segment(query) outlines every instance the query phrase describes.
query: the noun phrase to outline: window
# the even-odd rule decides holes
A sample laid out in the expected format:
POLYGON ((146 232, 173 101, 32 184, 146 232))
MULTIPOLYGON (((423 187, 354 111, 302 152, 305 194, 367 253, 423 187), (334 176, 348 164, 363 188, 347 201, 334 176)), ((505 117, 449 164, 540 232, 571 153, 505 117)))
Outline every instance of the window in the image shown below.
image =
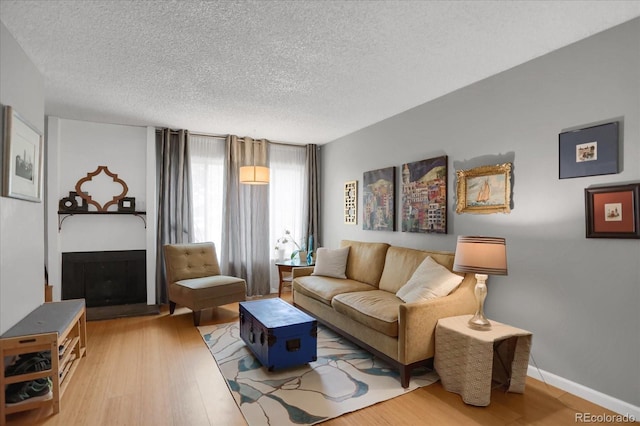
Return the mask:
POLYGON ((192 191, 193 201, 194 238, 195 242, 200 242, 213 241, 218 252, 221 247, 222 217, 225 144, 225 140, 212 137, 190 135, 189 144, 191 159, 192 191))
MULTIPOLYGON (((305 201, 305 160, 306 150, 304 146, 293 146, 272 144, 269 151, 270 177, 270 192, 269 197, 270 211, 269 238, 274 248, 276 240, 282 236, 285 230, 289 230, 299 245, 306 244, 306 238, 303 234, 304 221, 303 214, 305 201)), ((292 243, 285 247, 285 259, 296 249, 292 243)), ((275 250, 272 250, 271 258, 276 259, 275 250)))
MULTIPOLYGON (((303 234, 304 222, 303 215, 306 197, 305 172, 306 147, 271 143, 269 150, 270 181, 269 186, 269 238, 271 250, 270 257, 273 261, 276 257, 275 244, 277 239, 283 235, 285 229, 290 231, 298 244, 307 244, 306 238, 303 234)), ((221 247, 222 224, 225 141, 216 137, 190 135, 190 145, 193 197, 193 213, 195 242, 213 241, 219 251, 221 247)), ((270 269, 272 290, 278 288, 277 268, 270 269)), ((292 243, 285 248, 285 258, 289 257, 295 247, 292 243)))

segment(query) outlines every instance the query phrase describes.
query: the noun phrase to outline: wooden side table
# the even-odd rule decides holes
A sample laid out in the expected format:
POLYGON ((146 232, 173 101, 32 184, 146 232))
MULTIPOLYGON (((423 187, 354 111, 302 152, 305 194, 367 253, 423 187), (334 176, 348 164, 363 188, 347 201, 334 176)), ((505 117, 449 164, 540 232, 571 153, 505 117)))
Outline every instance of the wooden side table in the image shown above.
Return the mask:
POLYGON ((279 279, 279 284, 278 297, 281 297, 282 290, 285 283, 292 283, 292 278, 291 272, 294 268, 314 266, 314 263, 309 264, 305 261, 301 261, 297 259, 292 259, 294 260, 276 261, 276 266, 278 267, 279 279))
POLYGON ((492 329, 484 331, 475 330, 468 327, 467 322, 472 315, 462 315, 438 320, 435 337, 435 351, 434 366, 440 377, 443 387, 448 391, 460 394, 465 403, 478 406, 487 406, 490 402, 492 383, 505 387, 508 392, 524 393, 525 383, 532 337, 532 333, 491 320, 492 329))

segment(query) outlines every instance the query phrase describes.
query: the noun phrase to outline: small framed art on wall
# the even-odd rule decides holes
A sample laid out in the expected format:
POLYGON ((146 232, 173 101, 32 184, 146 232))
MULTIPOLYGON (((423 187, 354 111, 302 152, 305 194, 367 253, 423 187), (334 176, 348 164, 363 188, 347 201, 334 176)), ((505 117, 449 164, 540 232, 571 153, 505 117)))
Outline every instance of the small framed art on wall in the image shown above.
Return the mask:
POLYGON ((631 238, 640 239, 640 183, 629 184, 585 189, 585 204, 586 238, 631 238))
POLYGON ((619 173, 618 158, 619 125, 617 121, 606 124, 565 132, 559 134, 559 179, 619 173))

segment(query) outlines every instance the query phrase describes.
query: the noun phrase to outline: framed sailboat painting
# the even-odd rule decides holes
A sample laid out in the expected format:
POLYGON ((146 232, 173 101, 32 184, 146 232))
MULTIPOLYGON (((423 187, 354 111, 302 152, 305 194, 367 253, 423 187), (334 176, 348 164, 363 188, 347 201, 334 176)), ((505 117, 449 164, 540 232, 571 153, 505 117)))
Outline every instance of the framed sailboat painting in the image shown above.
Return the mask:
POLYGON ((488 214, 500 212, 508 214, 511 210, 511 175, 512 163, 505 163, 500 165, 490 166, 483 166, 467 170, 457 170, 457 204, 456 213, 488 214))

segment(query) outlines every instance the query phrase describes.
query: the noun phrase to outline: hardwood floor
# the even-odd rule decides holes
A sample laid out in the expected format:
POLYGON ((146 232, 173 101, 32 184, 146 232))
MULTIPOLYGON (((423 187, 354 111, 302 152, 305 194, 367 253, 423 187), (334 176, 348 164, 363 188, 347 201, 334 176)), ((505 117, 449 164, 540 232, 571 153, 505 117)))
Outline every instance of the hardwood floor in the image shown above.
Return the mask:
MULTIPOLYGON (((193 325, 191 311, 179 307, 172 317, 166 308, 159 315, 88 322, 88 355, 81 364, 61 401, 61 412, 55 416, 45 409, 14 414, 8 417, 7 425, 45 425, 49 426, 96 425, 174 425, 178 426, 207 425, 247 425, 198 331, 193 325)), ((445 391, 439 382, 391 400, 324 422, 326 426, 430 425, 574 425, 576 413, 608 414, 612 412, 529 377, 524 395, 493 390, 489 407, 475 407, 464 404, 459 395, 445 391)), ((230 304, 210 314, 203 313, 203 325, 237 320, 238 304, 230 304)))

